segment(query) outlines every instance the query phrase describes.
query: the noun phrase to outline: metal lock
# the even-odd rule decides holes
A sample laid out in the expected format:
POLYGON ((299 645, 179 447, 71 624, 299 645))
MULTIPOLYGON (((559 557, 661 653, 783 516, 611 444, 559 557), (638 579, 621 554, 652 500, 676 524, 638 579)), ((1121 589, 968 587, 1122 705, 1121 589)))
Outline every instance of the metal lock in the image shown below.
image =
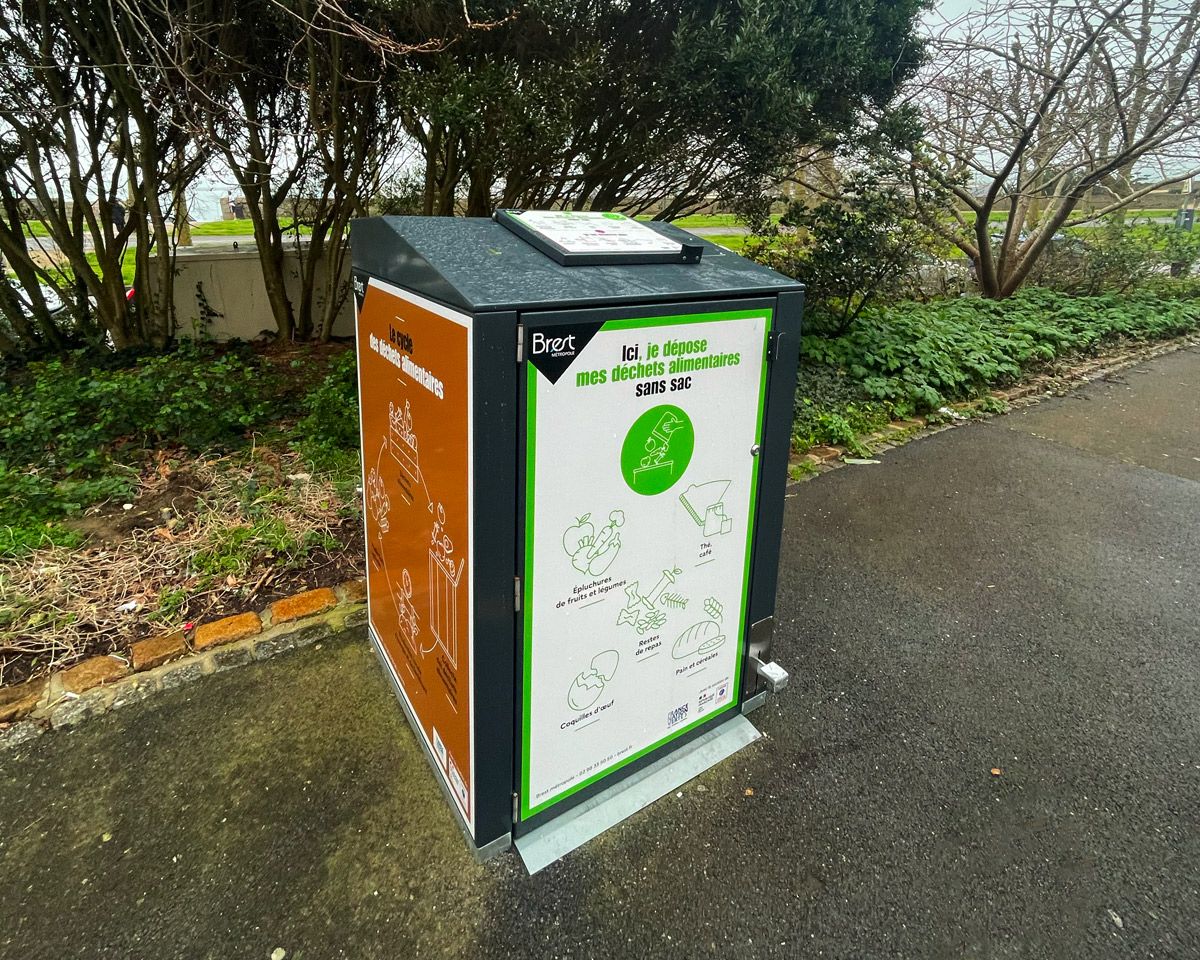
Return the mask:
POLYGON ((769 662, 755 661, 756 674, 762 679, 771 693, 778 693, 787 687, 790 678, 788 672, 776 662, 769 662))

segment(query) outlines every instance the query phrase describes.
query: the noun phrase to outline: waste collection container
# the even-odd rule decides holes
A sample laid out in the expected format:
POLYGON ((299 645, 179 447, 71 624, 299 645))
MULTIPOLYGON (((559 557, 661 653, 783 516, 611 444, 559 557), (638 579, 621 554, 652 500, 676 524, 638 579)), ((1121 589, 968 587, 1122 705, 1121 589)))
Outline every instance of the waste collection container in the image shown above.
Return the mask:
POLYGON ((370 636, 476 854, 488 855, 590 801, 594 807, 622 779, 641 774, 751 709, 787 681, 770 654, 803 291, 790 279, 666 224, 642 224, 615 214, 499 212, 493 219, 386 217, 356 220, 351 231, 360 395, 370 636))

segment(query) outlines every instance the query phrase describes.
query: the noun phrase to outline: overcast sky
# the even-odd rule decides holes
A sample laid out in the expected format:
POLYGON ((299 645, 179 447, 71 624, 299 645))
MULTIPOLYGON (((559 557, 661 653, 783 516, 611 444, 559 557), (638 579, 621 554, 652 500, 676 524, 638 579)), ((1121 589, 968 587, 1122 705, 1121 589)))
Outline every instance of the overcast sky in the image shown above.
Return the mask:
POLYGON ((926 14, 926 21, 937 24, 943 20, 952 20, 982 6, 981 0, 936 0, 933 9, 926 14))

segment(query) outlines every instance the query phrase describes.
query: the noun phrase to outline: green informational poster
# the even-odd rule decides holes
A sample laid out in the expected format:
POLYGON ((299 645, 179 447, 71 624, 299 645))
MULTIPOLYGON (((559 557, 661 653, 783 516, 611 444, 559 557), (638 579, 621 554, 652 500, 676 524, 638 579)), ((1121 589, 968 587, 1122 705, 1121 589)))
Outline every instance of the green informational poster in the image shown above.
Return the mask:
POLYGON ((761 429, 771 311, 765 309, 574 324, 530 324, 526 331, 527 419, 523 714, 521 814, 526 819, 736 704, 739 685, 761 429))

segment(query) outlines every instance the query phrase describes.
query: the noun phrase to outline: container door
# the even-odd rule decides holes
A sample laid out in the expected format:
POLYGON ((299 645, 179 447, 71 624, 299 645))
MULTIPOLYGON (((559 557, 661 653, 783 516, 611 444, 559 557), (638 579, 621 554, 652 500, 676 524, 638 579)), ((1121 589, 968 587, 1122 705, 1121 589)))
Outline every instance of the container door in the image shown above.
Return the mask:
POLYGON ((732 715, 739 699, 763 419, 768 347, 775 299, 761 299, 524 314, 524 512, 521 706, 518 712, 518 787, 521 827, 534 826, 732 715))

